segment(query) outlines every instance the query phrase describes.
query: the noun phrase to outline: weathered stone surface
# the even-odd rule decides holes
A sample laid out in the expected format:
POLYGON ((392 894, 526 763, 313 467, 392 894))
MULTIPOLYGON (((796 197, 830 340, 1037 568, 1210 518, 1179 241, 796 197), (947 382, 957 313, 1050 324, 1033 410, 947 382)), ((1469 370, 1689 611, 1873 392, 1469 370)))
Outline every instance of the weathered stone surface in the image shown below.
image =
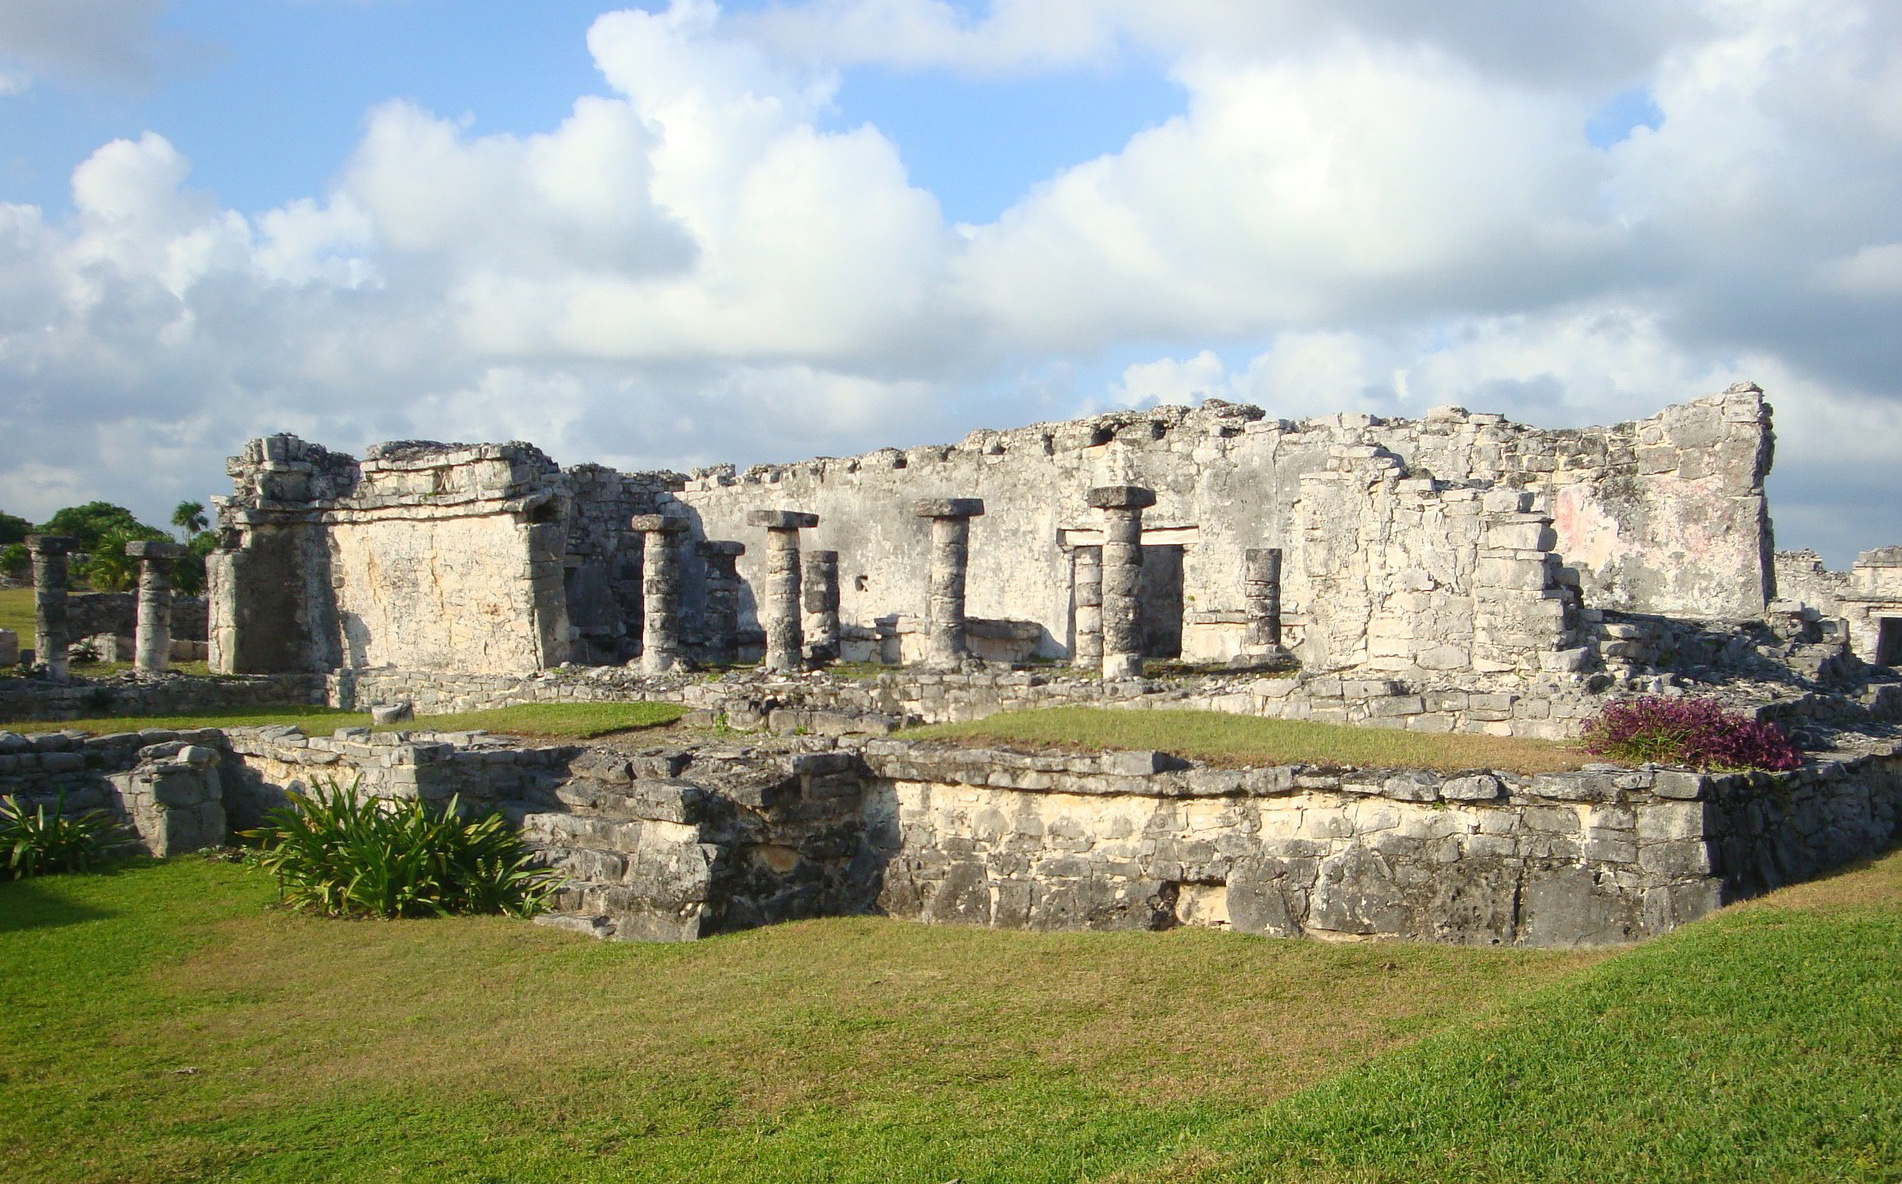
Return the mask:
POLYGON ((1138 510, 1156 505, 1156 493, 1151 489, 1131 485, 1098 486, 1090 489, 1086 499, 1088 505, 1100 509, 1115 509, 1138 510))
POLYGON ((68 557, 76 545, 76 540, 67 536, 29 535, 26 541, 30 553, 35 594, 35 650, 37 661, 46 668, 48 677, 61 682, 69 676, 68 645, 71 639, 68 622, 68 557))
POLYGON ((916 516, 930 518, 965 518, 982 516, 986 510, 981 498, 936 498, 915 500, 912 504, 912 510, 916 516))
POLYGON ((776 510, 753 510, 747 514, 747 525, 772 530, 796 530, 816 527, 819 523, 819 515, 803 512, 776 510))

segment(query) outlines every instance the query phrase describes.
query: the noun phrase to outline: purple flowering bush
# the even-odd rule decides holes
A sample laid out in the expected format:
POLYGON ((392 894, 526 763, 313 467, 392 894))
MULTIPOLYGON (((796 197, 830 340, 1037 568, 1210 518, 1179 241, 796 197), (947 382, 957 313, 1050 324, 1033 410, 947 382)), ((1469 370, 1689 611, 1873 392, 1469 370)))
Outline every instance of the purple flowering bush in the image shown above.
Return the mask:
POLYGON ((1800 767, 1801 756, 1778 726, 1726 711, 1714 699, 1648 696, 1611 703, 1587 725, 1584 738, 1587 751, 1627 762, 1687 765, 1700 770, 1735 769, 1786 771, 1800 767))

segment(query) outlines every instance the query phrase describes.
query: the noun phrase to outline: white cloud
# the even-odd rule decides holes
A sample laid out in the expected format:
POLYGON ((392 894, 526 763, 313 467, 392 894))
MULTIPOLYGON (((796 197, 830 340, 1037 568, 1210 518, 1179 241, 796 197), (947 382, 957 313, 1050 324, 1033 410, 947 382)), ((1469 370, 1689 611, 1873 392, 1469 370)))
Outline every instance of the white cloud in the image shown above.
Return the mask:
MULTIPOLYGON (((1541 423, 1601 423, 1756 377, 1780 406, 1788 472, 1874 474, 1868 423, 1891 431, 1902 355, 1892 327, 1902 276, 1902 20, 1890 6, 1841 0, 1438 6, 1379 0, 1338 4, 999 0, 977 19, 933 0, 827 0, 727 18, 707 0, 679 0, 663 12, 610 12, 587 38, 611 94, 579 98, 566 119, 537 135, 484 135, 404 101, 375 107, 333 190, 248 219, 190 188, 188 161, 159 133, 104 145, 74 173, 75 214, 56 224, 34 207, 0 205, 0 430, 36 468, 7 464, 0 491, 10 511, 39 513, 75 496, 71 474, 89 473, 95 492, 161 508, 218 476, 217 457, 248 434, 288 428, 342 448, 398 436, 525 436, 564 460, 656 465, 794 457, 939 438, 1107 405, 1229 397, 1290 417, 1351 408, 1406 415, 1449 401, 1541 423), (1098 159, 1057 167, 993 224, 952 228, 878 128, 838 121, 839 71, 860 62, 984 73, 1071 68, 1147 69, 1154 59, 1188 91, 1188 110, 1098 159), (1586 143, 1584 122, 1609 97, 1639 85, 1664 117, 1605 151, 1586 143), (1117 356, 1121 374, 1082 390, 1072 375, 1117 356)), ((1890 527, 1880 481, 1835 515, 1871 532, 1890 527)), ((1814 480, 1791 515, 1822 530, 1814 480)))

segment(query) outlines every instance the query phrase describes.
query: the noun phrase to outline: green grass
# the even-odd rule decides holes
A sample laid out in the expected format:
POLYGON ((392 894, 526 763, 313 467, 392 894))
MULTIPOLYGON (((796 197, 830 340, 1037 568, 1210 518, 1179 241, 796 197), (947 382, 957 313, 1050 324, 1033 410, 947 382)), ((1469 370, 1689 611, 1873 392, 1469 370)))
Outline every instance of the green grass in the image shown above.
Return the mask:
MULTIPOLYGON (((485 731, 536 737, 582 739, 672 723, 685 713, 685 708, 673 703, 612 703, 536 704, 472 712, 421 717, 409 722, 381 727, 377 730, 485 731)), ((0 728, 25 733, 58 731, 121 732, 147 728, 177 730, 217 727, 296 725, 313 734, 327 734, 336 728, 370 726, 369 714, 318 706, 287 706, 273 708, 194 711, 169 715, 100 717, 66 721, 30 721, 0 722, 0 728)))
POLYGON ((34 645, 36 626, 33 587, 28 586, 13 588, 0 588, 0 629, 12 630, 17 633, 21 647, 30 647, 34 645))
POLYGON ((531 704, 461 713, 418 717, 415 721, 378 727, 379 731, 428 729, 443 731, 483 730, 513 735, 568 739, 588 739, 620 732, 668 725, 685 715, 688 708, 677 704, 660 702, 611 702, 593 703, 531 704))
POLYGON ((273 885, 253 870, 194 859, 0 885, 0 1157, 9 1180, 534 1180, 881 1181, 1269 1180, 1726 1181, 1893 1180, 1902 1153, 1902 855, 1868 870, 1772 897, 1614 956, 1277 940, 1186 930, 1157 934, 1039 934, 931 927, 867 918, 798 923, 682 946, 605 945, 499 918, 349 924, 265 910, 273 885))
POLYGON ((310 705, 290 705, 277 707, 242 709, 213 709, 168 714, 104 716, 62 721, 46 720, 0 721, 0 729, 28 734, 58 731, 79 731, 103 734, 133 731, 143 729, 188 730, 210 727, 297 725, 314 734, 327 734, 336 727, 369 726, 370 719, 367 713, 310 705))
POLYGON ((1539 740, 1456 734, 1428 734, 1186 710, 1128 710, 1074 707, 1061 707, 994 715, 978 721, 927 726, 899 733, 902 738, 947 740, 1066 750, 1151 749, 1223 765, 1302 764, 1431 769, 1449 772, 1482 768, 1529 773, 1576 769, 1594 758, 1570 746, 1539 740))
POLYGON ((1894 1181, 1902 1178, 1902 853, 1866 870, 1772 896, 1624 953, 1537 994, 1497 1022, 1432 1036, 1413 1049, 1337 1078, 1210 1136, 1205 1145, 1141 1179, 1283 1181, 1311 1180, 1894 1181))

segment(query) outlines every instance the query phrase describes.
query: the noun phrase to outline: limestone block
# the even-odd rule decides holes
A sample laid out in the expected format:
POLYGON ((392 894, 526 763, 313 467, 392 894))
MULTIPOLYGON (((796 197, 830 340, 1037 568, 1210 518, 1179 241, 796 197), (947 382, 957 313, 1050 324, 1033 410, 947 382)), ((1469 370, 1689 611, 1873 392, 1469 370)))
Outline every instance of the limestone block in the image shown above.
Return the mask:
POLYGON ((915 516, 930 518, 965 518, 981 516, 985 513, 984 501, 978 498, 935 498, 915 500, 912 504, 912 511, 915 516))
POLYGON ((819 523, 819 515, 811 513, 779 510, 752 510, 747 515, 747 525, 773 530, 788 530, 807 529, 817 527, 819 523))
POLYGON ((1091 507, 1101 509, 1143 509, 1157 505, 1154 490, 1132 485, 1111 486, 1095 487, 1089 490, 1086 500, 1091 507))

